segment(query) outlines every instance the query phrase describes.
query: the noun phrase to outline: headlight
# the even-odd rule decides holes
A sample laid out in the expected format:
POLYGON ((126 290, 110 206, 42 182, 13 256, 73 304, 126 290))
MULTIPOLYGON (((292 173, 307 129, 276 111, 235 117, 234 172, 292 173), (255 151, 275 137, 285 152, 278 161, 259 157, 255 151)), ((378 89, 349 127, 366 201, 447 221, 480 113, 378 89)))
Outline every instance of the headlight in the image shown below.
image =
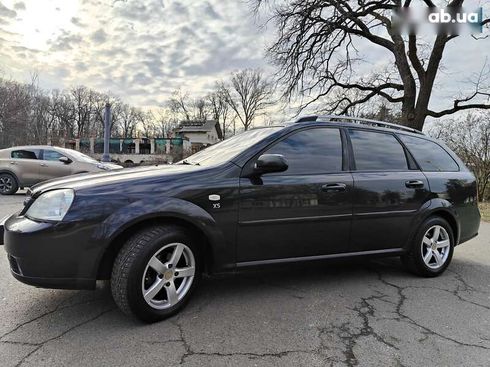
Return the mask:
POLYGON ((25 214, 31 218, 40 220, 61 221, 69 210, 74 198, 74 192, 70 189, 61 189, 47 192, 38 197, 29 208, 25 214))
POLYGON ((101 164, 97 164, 97 168, 104 170, 109 170, 109 167, 105 166, 107 165, 101 164))

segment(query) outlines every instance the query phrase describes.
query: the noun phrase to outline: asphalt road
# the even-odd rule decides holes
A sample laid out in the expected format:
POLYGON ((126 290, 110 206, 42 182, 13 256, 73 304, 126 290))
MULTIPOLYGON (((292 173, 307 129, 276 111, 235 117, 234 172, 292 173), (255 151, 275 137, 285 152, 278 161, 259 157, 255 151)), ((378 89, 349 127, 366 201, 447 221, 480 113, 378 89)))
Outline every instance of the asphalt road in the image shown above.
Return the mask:
MULTIPOLYGON (((36 289, 19 283, 10 275, 4 249, 0 249, 0 366, 108 366, 112 365, 155 366, 174 365, 199 366, 490 366, 490 223, 482 223, 479 237, 457 248, 451 266, 443 276, 433 279, 418 278, 404 272, 398 259, 297 266, 217 279, 204 279, 187 308, 176 317, 157 324, 147 325, 126 317, 116 308, 106 285, 95 291, 69 291, 36 289)), ((21 207, 23 196, 0 197, 0 217, 21 207)))

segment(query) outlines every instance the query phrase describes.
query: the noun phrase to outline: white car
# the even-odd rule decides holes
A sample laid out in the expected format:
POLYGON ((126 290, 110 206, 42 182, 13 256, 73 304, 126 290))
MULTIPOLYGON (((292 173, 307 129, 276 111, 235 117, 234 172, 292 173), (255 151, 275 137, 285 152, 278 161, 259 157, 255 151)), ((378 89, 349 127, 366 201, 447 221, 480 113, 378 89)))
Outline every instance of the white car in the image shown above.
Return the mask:
POLYGON ((50 146, 21 146, 0 150, 0 194, 5 195, 11 195, 16 193, 19 188, 29 187, 46 180, 74 174, 105 171, 110 170, 121 169, 124 167, 110 163, 102 163, 84 154, 74 150, 50 146))

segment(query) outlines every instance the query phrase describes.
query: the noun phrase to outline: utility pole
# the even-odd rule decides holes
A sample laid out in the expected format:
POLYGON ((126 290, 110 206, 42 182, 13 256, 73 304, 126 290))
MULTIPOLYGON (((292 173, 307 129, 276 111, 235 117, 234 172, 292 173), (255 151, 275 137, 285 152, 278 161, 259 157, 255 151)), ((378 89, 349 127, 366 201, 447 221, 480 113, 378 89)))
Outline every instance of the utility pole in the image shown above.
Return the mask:
POLYGON ((109 148, 110 136, 110 127, 111 113, 110 104, 106 103, 105 107, 104 120, 104 152, 102 158, 102 162, 110 162, 109 148))

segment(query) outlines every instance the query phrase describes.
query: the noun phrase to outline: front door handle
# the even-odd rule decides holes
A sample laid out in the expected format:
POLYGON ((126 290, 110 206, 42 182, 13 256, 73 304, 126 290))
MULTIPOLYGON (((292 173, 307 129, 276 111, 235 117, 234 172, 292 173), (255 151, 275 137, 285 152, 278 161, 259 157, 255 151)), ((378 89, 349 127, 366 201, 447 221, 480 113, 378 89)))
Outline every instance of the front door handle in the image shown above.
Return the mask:
POLYGON ((321 186, 322 191, 329 192, 336 192, 345 191, 346 189, 346 184, 342 183, 334 183, 330 184, 325 184, 321 186))
POLYGON ((420 180, 410 180, 405 182, 405 186, 408 188, 422 188, 424 186, 424 182, 420 180))
POLYGON ((40 166, 43 167, 47 167, 47 164, 43 163, 41 163, 40 166))

